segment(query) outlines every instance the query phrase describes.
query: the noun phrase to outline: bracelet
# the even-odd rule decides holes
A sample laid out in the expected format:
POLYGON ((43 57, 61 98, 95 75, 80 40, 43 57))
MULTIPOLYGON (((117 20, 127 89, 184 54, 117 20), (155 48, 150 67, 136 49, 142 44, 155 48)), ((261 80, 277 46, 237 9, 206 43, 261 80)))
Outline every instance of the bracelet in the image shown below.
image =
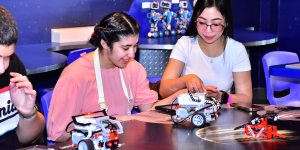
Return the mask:
POLYGON ((219 103, 223 104, 227 104, 229 99, 229 96, 227 92, 221 90, 219 91, 223 93, 221 97, 221 102, 219 103))
POLYGON ((228 93, 229 97, 228 100, 228 104, 230 104, 232 99, 231 95, 229 94, 228 93))
POLYGON ((34 113, 28 116, 24 115, 19 111, 18 112, 20 117, 24 119, 28 119, 33 118, 37 113, 37 111, 38 109, 36 105, 34 107, 35 109, 34 113))

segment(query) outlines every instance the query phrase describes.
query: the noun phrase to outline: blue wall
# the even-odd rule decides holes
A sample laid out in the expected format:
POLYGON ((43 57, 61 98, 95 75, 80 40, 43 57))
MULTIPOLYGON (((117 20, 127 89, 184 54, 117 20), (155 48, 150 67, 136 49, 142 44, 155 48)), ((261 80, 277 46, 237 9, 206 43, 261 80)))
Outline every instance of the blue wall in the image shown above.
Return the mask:
POLYGON ((51 42, 51 28, 79 27, 84 26, 90 26, 95 25, 100 22, 103 17, 108 14, 115 11, 128 11, 130 7, 133 0, 52 0, 48 1, 40 0, 1 0, 0 4, 6 8, 11 12, 15 19, 18 25, 19 31, 19 38, 18 45, 29 44, 44 43, 51 42))
POLYGON ((231 0, 232 10, 233 18, 233 22, 234 26, 255 27, 253 28, 256 30, 260 29, 259 28, 260 14, 260 1, 262 0, 231 0))
POLYGON ((299 40, 300 34, 300 10, 299 12, 300 6, 300 1, 298 0, 279 0, 279 4, 278 25, 278 29, 277 33, 279 37, 278 48, 278 50, 283 51, 287 51, 296 52, 299 56, 300 54, 300 44, 299 40))

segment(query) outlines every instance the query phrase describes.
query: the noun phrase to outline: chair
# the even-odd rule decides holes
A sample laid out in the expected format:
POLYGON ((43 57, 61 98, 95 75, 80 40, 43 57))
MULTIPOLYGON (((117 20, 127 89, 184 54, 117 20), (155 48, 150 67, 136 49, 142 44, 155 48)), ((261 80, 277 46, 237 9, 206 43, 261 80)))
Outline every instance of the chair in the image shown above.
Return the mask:
POLYGON ((86 53, 88 53, 95 50, 97 48, 93 47, 89 47, 91 48, 85 48, 77 50, 70 51, 68 55, 67 64, 68 65, 72 63, 74 61, 79 58, 81 54, 85 52, 86 53))
POLYGON ((262 59, 263 66, 264 70, 266 83, 267 97, 268 100, 271 105, 275 105, 294 106, 300 106, 300 96, 299 92, 300 86, 300 81, 299 79, 287 78, 283 77, 271 76, 269 74, 269 66, 273 65, 277 65, 290 63, 299 62, 299 59, 297 54, 296 53, 280 51, 273 51, 275 52, 270 52, 264 55, 262 59), (280 97, 274 96, 274 93, 281 91, 286 91, 289 90, 289 94, 285 95, 286 96, 280 97))
POLYGON ((156 83, 156 82, 161 80, 162 77, 148 77, 147 80, 148 78, 149 82, 156 83))
MULTIPOLYGON (((80 49, 71 51, 70 50, 67 61, 67 65, 68 65, 70 64, 81 56, 79 55, 85 52, 88 53, 95 50, 97 48, 91 47, 89 48, 80 49)), ((50 91, 51 91, 55 88, 53 87, 49 87, 51 88, 39 88, 39 91, 41 95, 42 96, 50 91)))
MULTIPOLYGON (((68 65, 70 64, 81 56, 79 55, 85 52, 88 53, 95 50, 97 48, 91 47, 89 48, 80 49, 71 51, 70 50, 67 61, 67 65, 68 65)), ((39 88, 39 91, 41 95, 42 96, 50 91, 54 89, 54 87, 50 87, 52 88, 39 88)))
MULTIPOLYGON (((53 91, 54 90, 50 91, 42 96, 41 100, 40 101, 41 108, 44 114, 46 125, 46 129, 47 127, 47 123, 48 111, 50 104, 51 99, 52 97, 53 91)), ((52 142, 47 140, 47 145, 49 146, 55 144, 52 142)))

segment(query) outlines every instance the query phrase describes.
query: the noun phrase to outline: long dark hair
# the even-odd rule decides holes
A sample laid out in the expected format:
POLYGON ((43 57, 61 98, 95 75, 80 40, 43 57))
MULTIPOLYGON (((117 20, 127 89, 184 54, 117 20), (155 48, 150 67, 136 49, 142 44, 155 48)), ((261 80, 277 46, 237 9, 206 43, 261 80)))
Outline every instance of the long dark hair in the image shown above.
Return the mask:
POLYGON ((216 8, 222 15, 225 19, 225 24, 226 26, 222 34, 223 36, 224 34, 224 48, 225 50, 226 42, 226 38, 228 37, 233 38, 233 24, 232 13, 231 4, 230 0, 198 0, 196 3, 191 20, 190 25, 189 25, 185 34, 187 36, 192 36, 195 38, 198 34, 195 21, 196 21, 198 16, 202 13, 205 8, 207 8, 216 7, 216 8))
POLYGON ((100 42, 102 38, 107 44, 110 47, 111 51, 114 44, 114 43, 120 41, 122 37, 126 37, 130 35, 136 35, 140 33, 140 27, 137 21, 129 15, 125 13, 121 12, 114 12, 110 14, 109 14, 102 19, 99 25, 95 26, 94 30, 94 34, 92 36, 89 41, 92 44, 96 47, 98 47, 100 52, 102 53, 103 48, 100 42))

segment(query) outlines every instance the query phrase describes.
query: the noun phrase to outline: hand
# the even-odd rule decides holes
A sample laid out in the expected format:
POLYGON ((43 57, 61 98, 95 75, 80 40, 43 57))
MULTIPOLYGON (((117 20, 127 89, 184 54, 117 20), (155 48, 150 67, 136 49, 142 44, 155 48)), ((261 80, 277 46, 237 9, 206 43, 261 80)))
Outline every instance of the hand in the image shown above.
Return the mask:
POLYGON ((220 103, 221 99, 222 92, 218 91, 216 86, 207 86, 205 87, 207 91, 207 96, 212 96, 216 98, 220 103))
POLYGON ((186 86, 189 91, 190 89, 190 91, 195 93, 196 92, 200 92, 207 93, 207 91, 201 79, 197 76, 193 74, 188 74, 190 75, 186 75, 186 86))
POLYGON ((26 76, 24 76, 18 73, 12 72, 10 72, 10 74, 13 78, 10 79, 10 83, 9 86, 11 98, 12 102, 17 109, 19 111, 23 114, 26 115, 30 115, 34 113, 35 100, 36 96, 36 92, 33 88, 31 83, 26 76))

